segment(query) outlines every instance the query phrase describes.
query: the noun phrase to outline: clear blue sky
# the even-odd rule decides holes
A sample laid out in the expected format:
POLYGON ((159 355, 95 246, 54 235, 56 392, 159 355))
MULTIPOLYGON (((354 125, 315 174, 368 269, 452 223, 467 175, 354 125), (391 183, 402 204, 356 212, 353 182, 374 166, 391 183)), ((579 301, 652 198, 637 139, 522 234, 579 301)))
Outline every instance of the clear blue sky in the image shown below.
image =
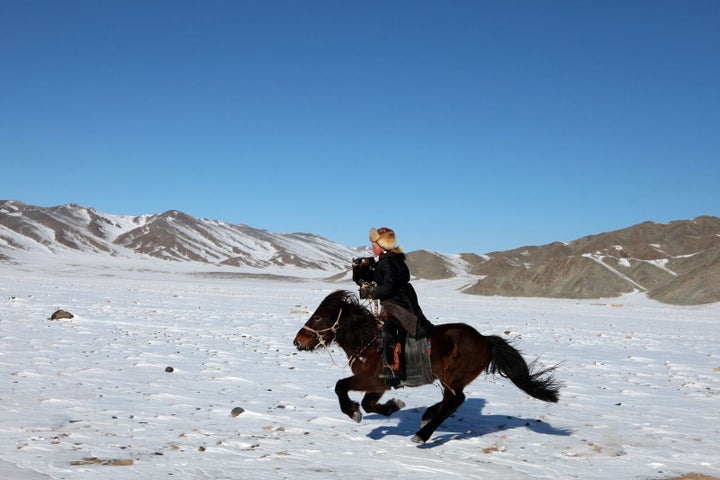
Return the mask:
POLYGON ((493 251, 574 239, 651 220, 661 222, 720 214, 720 1, 536 1, 212 0, 0 1, 0 197, 42 206, 76 203, 107 213, 137 215, 176 209, 193 215, 280 232, 311 232, 351 246, 366 244, 369 227, 392 226, 406 250, 426 249, 449 253, 493 251))

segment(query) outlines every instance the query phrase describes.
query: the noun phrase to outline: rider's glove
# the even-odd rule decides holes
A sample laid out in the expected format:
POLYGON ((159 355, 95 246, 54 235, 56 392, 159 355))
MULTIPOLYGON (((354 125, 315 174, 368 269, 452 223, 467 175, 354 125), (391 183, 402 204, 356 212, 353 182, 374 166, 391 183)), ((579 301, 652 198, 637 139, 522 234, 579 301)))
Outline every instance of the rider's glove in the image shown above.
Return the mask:
POLYGON ((373 285, 369 283, 363 283, 360 287, 359 291, 359 295, 360 299, 370 299, 373 288, 373 285))

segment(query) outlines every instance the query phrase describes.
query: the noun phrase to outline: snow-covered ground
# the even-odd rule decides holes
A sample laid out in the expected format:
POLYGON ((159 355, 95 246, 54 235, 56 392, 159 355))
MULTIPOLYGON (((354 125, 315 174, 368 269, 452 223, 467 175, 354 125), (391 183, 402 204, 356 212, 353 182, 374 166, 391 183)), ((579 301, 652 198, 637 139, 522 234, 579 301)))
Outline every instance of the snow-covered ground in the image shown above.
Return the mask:
POLYGON ((481 376, 466 389, 468 400, 424 446, 410 442, 425 408, 440 399, 439 385, 388 392, 408 405, 390 418, 367 414, 359 425, 339 412, 333 384, 349 373, 342 351, 296 352, 291 340, 315 307, 331 290, 354 287, 313 280, 290 281, 192 275, 169 262, 129 265, 119 262, 112 266, 54 265, 0 266, 0 479, 227 479, 448 478, 657 479, 690 472, 720 476, 720 304, 684 307, 659 304, 639 294, 613 299, 590 301, 485 297, 457 293, 461 280, 416 283, 425 312, 436 322, 466 321, 484 333, 514 338, 528 360, 539 356, 542 367, 559 364, 556 375, 564 383, 559 404, 548 404, 529 398, 505 379, 481 376), (53 321, 47 318, 59 307, 72 312, 74 319, 53 321), (233 417, 236 406, 245 411, 233 417))

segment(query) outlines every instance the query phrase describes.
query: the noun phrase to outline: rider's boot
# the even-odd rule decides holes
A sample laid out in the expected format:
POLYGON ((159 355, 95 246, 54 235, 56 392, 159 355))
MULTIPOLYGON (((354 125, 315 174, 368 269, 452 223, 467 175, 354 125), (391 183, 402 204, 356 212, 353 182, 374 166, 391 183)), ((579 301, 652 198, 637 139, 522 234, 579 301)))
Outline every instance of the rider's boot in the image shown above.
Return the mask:
POLYGON ((387 330, 383 330, 381 336, 381 354, 383 361, 383 370, 380 375, 380 378, 387 379, 395 379, 400 368, 399 356, 396 351, 399 345, 396 336, 387 330))

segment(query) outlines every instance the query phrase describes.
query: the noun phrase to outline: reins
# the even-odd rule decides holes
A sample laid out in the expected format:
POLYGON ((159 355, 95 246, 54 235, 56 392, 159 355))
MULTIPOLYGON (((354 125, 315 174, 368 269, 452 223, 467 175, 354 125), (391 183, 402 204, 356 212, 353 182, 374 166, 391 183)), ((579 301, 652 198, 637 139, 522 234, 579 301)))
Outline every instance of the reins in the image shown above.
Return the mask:
MULTIPOLYGON (((362 353, 366 351, 371 345, 377 341, 377 338, 374 338, 357 352, 351 355, 348 361, 348 365, 352 368, 352 365, 358 360, 363 363, 367 363, 367 358, 363 357, 362 353)), ((378 324, 382 326, 383 322, 380 316, 379 307, 380 303, 379 300, 368 299, 368 310, 372 305, 372 312, 373 316, 378 324)))

